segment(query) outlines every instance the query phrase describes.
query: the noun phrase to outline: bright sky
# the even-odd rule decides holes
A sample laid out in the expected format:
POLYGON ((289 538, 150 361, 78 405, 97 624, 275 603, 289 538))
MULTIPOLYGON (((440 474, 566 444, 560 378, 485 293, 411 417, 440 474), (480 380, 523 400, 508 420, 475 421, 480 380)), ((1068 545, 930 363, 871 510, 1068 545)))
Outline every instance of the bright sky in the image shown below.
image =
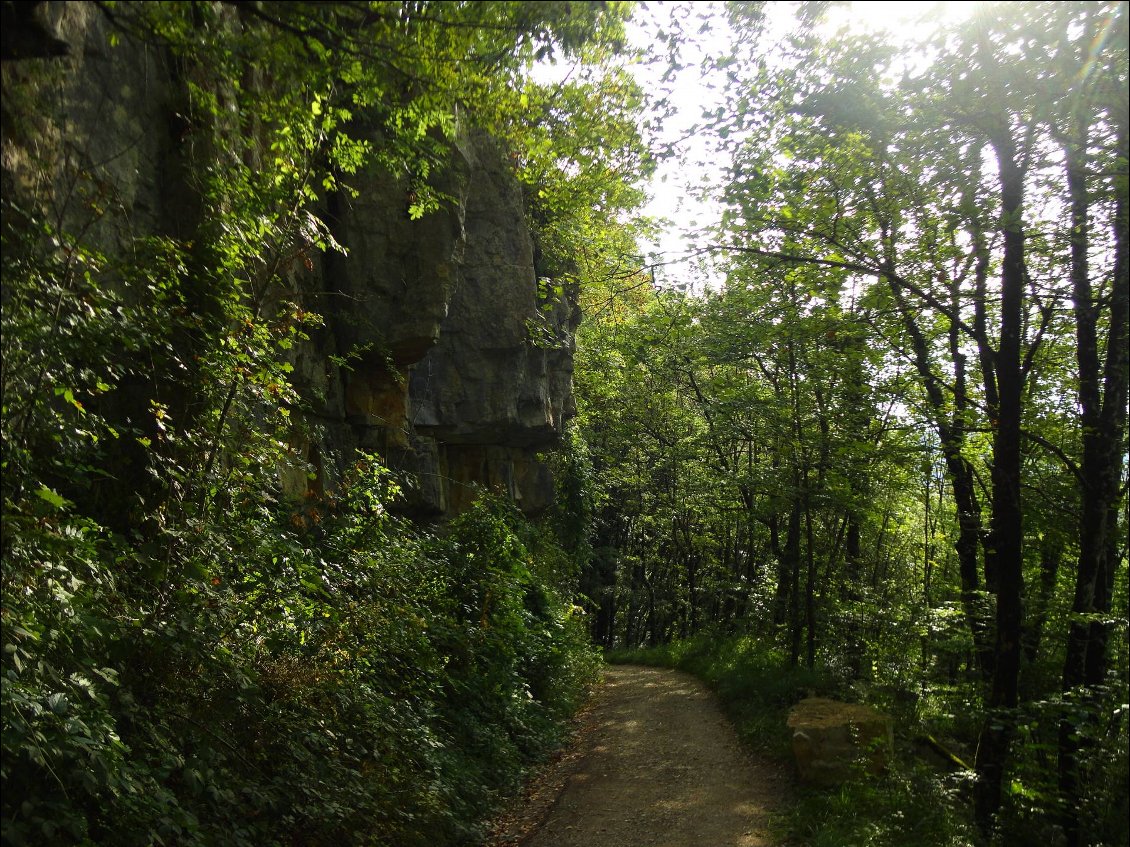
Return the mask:
POLYGON ((983 3, 972 0, 906 0, 894 3, 889 0, 852 0, 850 4, 832 7, 828 13, 827 29, 834 32, 844 26, 866 32, 884 29, 895 34, 916 37, 928 35, 941 22, 954 22, 970 16, 983 3))
MULTIPOLYGON (((655 269, 657 280, 664 285, 698 290, 719 285, 720 275, 690 257, 706 242, 700 231, 718 222, 722 208, 716 203, 700 199, 703 187, 719 181, 727 164, 712 148, 706 134, 694 134, 680 144, 680 156, 662 163, 652 183, 647 214, 673 221, 662 243, 643 245, 652 262, 663 263, 655 269)), ((711 57, 726 53, 731 35, 721 3, 684 3, 656 2, 645 4, 631 35, 639 48, 648 49, 654 44, 656 28, 678 7, 692 6, 695 15, 707 17, 711 30, 697 35, 698 25, 688 29, 695 39, 683 47, 682 61, 686 69, 679 72, 670 99, 677 112, 664 126, 662 141, 681 140, 705 112, 723 105, 721 86, 712 89, 701 67, 711 57)), ((906 41, 920 40, 944 22, 949 23, 971 15, 982 3, 926 0, 855 0, 831 8, 821 30, 831 36, 841 32, 873 32, 884 30, 906 41)), ((798 2, 769 2, 768 25, 764 43, 767 50, 783 39, 793 24, 798 2)), ((649 90, 657 91, 662 68, 643 65, 635 67, 638 80, 649 90)))

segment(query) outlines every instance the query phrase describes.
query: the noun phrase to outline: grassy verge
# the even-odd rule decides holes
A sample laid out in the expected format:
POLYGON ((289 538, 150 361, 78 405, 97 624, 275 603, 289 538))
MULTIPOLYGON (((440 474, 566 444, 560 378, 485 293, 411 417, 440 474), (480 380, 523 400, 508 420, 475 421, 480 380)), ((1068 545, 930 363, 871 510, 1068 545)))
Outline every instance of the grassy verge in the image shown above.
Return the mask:
MULTIPOLYGON (((980 844, 961 812, 962 796, 968 787, 963 780, 932 769, 911 755, 898 755, 890 771, 880 778, 862 773, 834 790, 796 786, 791 807, 782 810, 773 828, 778 842, 789 847, 975 847, 980 844)), ((832 675, 817 669, 789 667, 785 656, 749 637, 698 637, 652 649, 609 652, 605 661, 669 667, 690 672, 705 681, 715 692, 742 739, 751 749, 780 761, 791 760, 790 738, 785 725, 789 708, 812 690, 835 697, 838 692, 832 675)))

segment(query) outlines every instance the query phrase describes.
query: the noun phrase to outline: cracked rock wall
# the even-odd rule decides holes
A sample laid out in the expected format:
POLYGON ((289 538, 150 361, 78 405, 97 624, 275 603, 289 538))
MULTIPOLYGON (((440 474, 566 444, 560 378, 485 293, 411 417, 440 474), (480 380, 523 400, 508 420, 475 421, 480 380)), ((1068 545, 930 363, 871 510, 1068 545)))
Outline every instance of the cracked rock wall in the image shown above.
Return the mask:
MULTIPOLYGON (((325 316, 326 326, 294 353, 295 382, 309 403, 309 436, 299 447, 301 462, 281 474, 284 492, 295 497, 332 491, 359 449, 379 452, 389 465, 410 477, 408 512, 423 519, 445 518, 468 506, 479 486, 507 493, 527 513, 537 513, 552 502, 553 480, 538 454, 556 444, 573 409, 571 387, 573 335, 580 316, 572 297, 541 300, 521 189, 501 145, 481 133, 469 132, 452 148, 450 165, 435 186, 454 200, 440 211, 413 222, 406 213, 406 185, 376 171, 354 181, 358 197, 328 196, 321 211, 347 255, 327 254, 315 261, 312 278, 297 280, 309 307, 325 316)), ((107 23, 93 3, 52 2, 22 5, 17 20, 5 19, 4 60, 5 125, 9 110, 38 108, 36 139, 3 136, 3 187, 6 196, 18 196, 39 173, 44 149, 82 148, 95 177, 111 189, 122 211, 92 235, 100 249, 112 251, 141 233, 188 237, 199 214, 177 116, 183 108, 183 84, 160 50, 124 43, 109 49, 107 23), (26 153, 35 144, 39 162, 26 153)))

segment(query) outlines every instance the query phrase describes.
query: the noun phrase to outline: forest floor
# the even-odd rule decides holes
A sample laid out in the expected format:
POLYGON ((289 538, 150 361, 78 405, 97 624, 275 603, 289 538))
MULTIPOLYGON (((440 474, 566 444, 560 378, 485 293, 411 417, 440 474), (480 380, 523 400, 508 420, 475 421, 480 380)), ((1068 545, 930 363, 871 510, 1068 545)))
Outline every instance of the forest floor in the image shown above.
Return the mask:
POLYGON ((791 779, 780 766, 744 751, 732 727, 707 689, 695 677, 669 669, 610 665, 590 704, 576 720, 572 742, 531 780, 522 796, 497 819, 488 847, 756 847, 772 845, 767 827, 769 813, 786 799, 791 779))

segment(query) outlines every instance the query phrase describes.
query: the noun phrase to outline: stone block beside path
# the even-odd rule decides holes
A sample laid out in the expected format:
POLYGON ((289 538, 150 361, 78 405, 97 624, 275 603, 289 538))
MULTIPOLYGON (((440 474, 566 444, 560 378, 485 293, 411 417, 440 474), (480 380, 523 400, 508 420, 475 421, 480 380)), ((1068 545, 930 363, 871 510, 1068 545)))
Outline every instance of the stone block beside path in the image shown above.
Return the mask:
POLYGON ((868 772, 877 773, 884 771, 893 747, 893 723, 890 717, 867 705, 841 702, 826 698, 812 697, 801 701, 790 711, 787 724, 792 733, 792 746, 800 778, 805 783, 826 786, 838 785, 848 777, 860 759, 868 772))

